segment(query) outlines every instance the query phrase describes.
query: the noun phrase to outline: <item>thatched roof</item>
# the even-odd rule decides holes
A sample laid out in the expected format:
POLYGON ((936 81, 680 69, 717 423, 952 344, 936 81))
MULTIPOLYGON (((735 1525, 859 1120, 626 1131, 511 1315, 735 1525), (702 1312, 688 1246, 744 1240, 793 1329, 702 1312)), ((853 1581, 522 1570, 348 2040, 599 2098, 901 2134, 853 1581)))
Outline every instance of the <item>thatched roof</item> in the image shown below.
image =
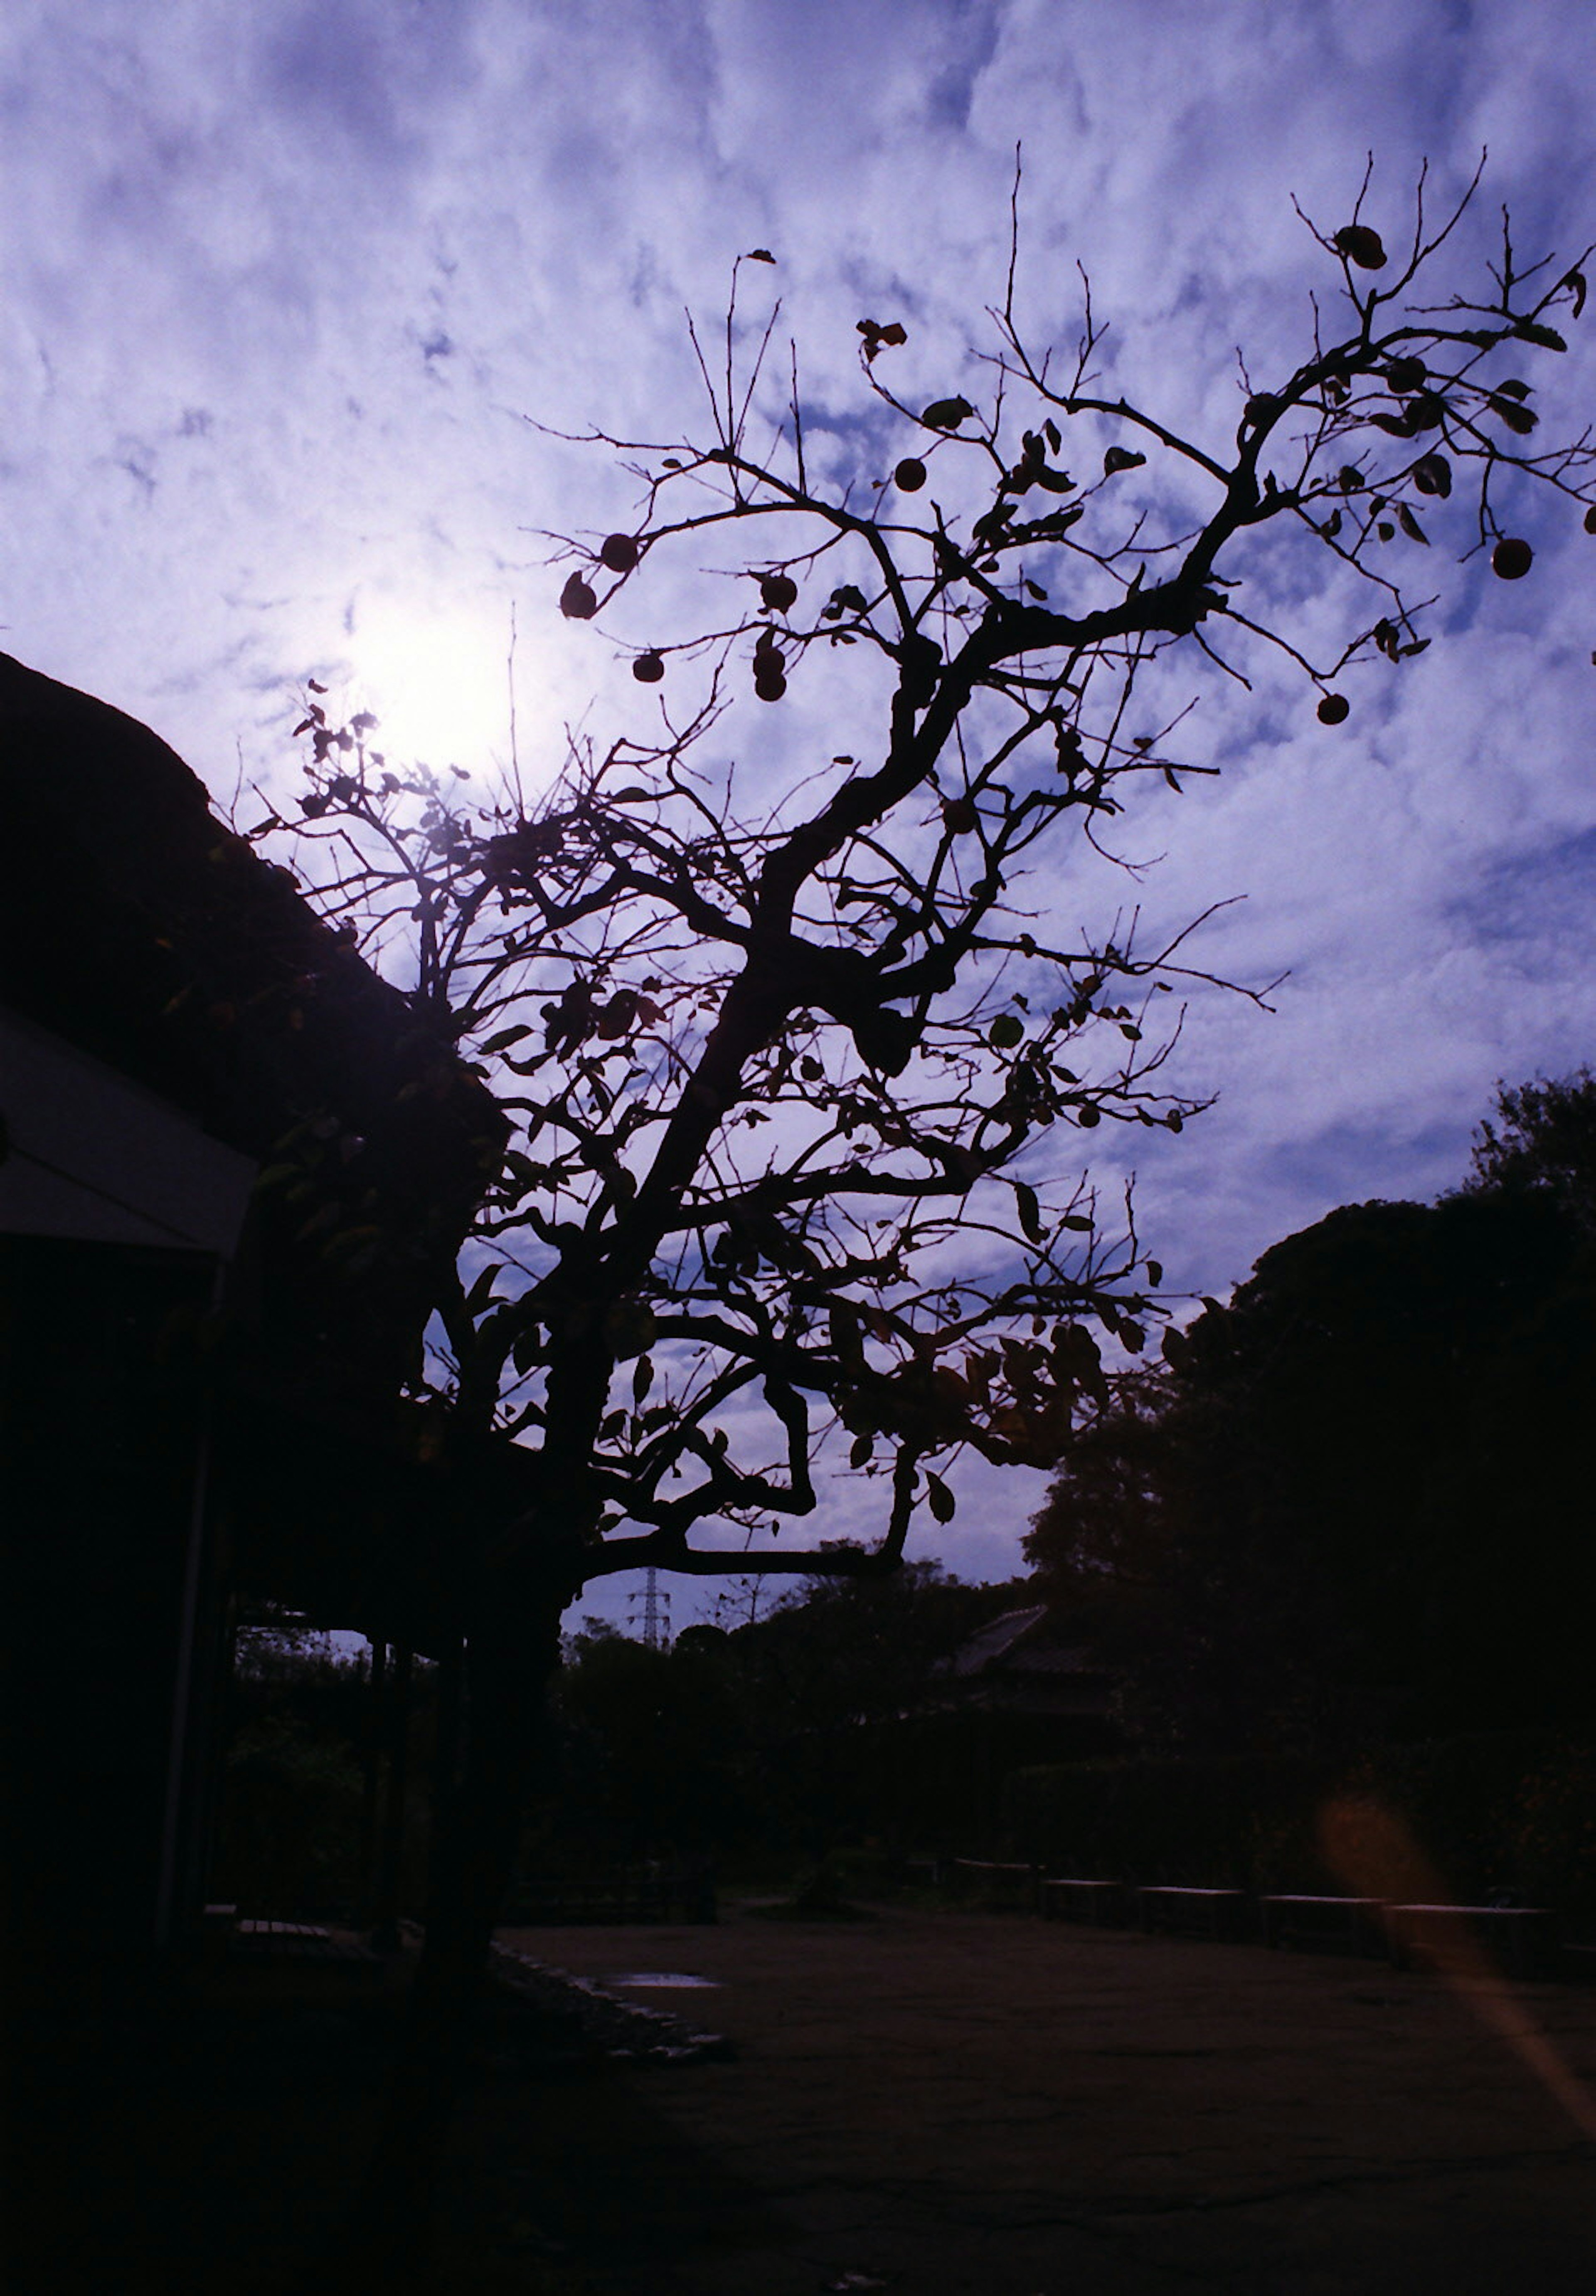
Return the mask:
POLYGON ((154 733, 119 711, 0 656, 0 1000, 184 1109, 214 1136, 264 1164, 303 1163, 306 1193, 282 1187, 263 1198, 256 1249, 273 1341, 294 1325, 297 1354, 312 1382, 385 1392, 413 1357, 430 1295, 497 1165, 505 1134, 501 1112, 443 1040, 315 914, 287 871, 265 860, 217 817, 202 783, 154 733), (333 1239, 355 1226, 379 1231, 354 1280, 346 1280, 333 1239), (298 1240, 314 1213, 322 1217, 312 1238, 298 1240))
POLYGON ((0 1004, 149 1089, 266 1172, 230 1275, 222 1340, 211 1360, 221 1408, 217 1434, 239 1581, 340 1623, 429 1644, 447 1609, 450 1554, 466 1488, 501 1520, 518 1510, 531 1460, 492 1438, 437 1458, 425 1409, 400 1394, 419 1364, 424 1323, 501 1157, 507 1129, 500 1109, 440 1035, 316 915, 287 871, 266 861, 217 816, 202 783, 156 734, 124 714, 0 655, 0 1004))

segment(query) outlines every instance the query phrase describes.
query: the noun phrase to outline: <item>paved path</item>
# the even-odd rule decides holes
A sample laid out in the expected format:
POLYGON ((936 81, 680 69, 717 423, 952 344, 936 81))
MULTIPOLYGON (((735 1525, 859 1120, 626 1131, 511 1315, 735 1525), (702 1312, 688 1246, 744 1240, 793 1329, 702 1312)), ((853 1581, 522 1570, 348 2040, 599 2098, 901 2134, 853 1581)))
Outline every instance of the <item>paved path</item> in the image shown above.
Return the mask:
MULTIPOLYGON (((868 1923, 810 1925, 734 1917, 716 1928, 512 1931, 505 1942, 585 1976, 680 1972, 718 1980, 720 1990, 634 1992, 727 2032, 738 2047, 733 2062, 630 2075, 644 2126, 658 2122, 661 2161, 703 2162, 702 2204, 683 2194, 683 2254, 667 2286, 699 2296, 806 2296, 852 2273, 899 2296, 1155 2296, 1207 2288, 1253 2296, 1559 2296, 1596 2290, 1596 2150, 1518 2054, 1442 1980, 1368 1963, 1088 1931, 1021 1918, 887 1911, 868 1923)), ((1596 1995, 1533 1986, 1510 1996, 1576 2079, 1596 2091, 1596 1995)))

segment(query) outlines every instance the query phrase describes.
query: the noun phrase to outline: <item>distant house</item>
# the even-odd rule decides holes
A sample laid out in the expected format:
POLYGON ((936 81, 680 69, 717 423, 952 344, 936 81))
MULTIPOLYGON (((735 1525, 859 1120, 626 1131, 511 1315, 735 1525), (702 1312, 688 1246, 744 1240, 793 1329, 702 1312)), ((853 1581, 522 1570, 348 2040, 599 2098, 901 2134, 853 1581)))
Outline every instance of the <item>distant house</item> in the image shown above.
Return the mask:
POLYGON ((1077 1724, 1081 1752, 1117 1751, 1121 1737, 1114 1716, 1120 1672, 1098 1649, 1089 1617, 1058 1613, 1044 1603, 1005 1611, 964 1642, 944 1666, 944 1681, 951 1702, 966 1710, 1077 1724))
POLYGON ((1003 1854, 1001 1812, 1004 1781, 1018 1769, 1122 1752, 1125 1738, 1117 1715, 1120 1670, 1097 1645, 1093 1624, 1033 1603, 1003 1612, 975 1631, 931 1669, 918 1703, 892 1718, 862 1726, 852 1754, 849 1784, 865 1828, 911 1849, 982 1857, 1003 1854))
MULTIPOLYGON (((136 1955, 174 1943, 195 1917, 203 1884, 216 1698, 239 1591, 425 1650, 447 1607, 449 1464, 430 1459, 424 1414, 405 1398, 434 1295, 498 1163, 505 1133, 492 1097, 274 868, 218 821, 199 781, 157 736, 120 713, 0 656, 0 1548, 4 1559, 4 1734, 9 1880, 4 1912, 8 1967, 39 1975, 86 1952, 136 1955)), ((495 1456, 480 1471, 513 1482, 518 1462, 495 1456)))

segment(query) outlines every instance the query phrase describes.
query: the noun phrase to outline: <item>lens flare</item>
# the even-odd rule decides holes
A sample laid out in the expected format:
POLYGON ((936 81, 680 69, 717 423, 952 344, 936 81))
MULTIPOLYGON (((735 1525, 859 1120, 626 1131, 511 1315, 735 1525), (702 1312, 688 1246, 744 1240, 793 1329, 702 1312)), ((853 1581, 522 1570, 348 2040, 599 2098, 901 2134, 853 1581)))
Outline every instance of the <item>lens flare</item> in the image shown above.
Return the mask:
POLYGON ((1515 1988, 1486 1952, 1436 1869, 1400 1816, 1371 1796, 1331 1800, 1320 1815, 1319 1835, 1326 1863, 1357 1896, 1425 1908, 1424 1951, 1455 1993, 1523 2063, 1588 2140, 1596 2141, 1596 2097, 1540 2027, 1515 1988))

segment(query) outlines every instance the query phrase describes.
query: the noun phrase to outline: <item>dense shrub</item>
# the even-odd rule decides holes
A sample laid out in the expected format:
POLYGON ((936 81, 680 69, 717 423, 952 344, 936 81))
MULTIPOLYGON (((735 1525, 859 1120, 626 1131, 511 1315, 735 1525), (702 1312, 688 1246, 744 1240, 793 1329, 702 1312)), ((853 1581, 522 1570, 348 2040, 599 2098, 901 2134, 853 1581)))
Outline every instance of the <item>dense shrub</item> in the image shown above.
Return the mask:
POLYGON ((1145 1882, 1227 1887, 1283 1887, 1314 1866, 1313 1815, 1335 1782, 1330 1766, 1294 1757, 1219 1756, 1156 1760, 1110 1760, 1019 1770, 1008 1780, 1003 1804, 1005 1832, 1011 1853, 1060 1872, 1145 1882))
POLYGON ((1546 1731, 1471 1734, 1382 1749, 1348 1767, 1299 1758, 1221 1757, 1082 1763, 1019 1770, 1008 1780, 1003 1803, 1009 1851, 1059 1872, 1138 1882, 1272 1890, 1337 1890, 1397 1898, 1439 1890, 1462 1902, 1503 1894, 1580 1914, 1596 1913, 1596 1751, 1546 1731))
POLYGON ((1561 1742, 1549 1748, 1522 1781, 1510 1822, 1515 1870, 1522 1894, 1531 1902, 1554 1905, 1588 1918, 1596 1916, 1596 1748, 1561 1742))
MULTIPOLYGON (((337 1649, 327 1636, 295 1626, 269 1611, 241 1628, 227 1693, 218 1769, 208 1896, 237 1904, 246 1917, 364 1920, 372 1911, 380 1805, 367 1798, 387 1768, 386 1751, 372 1774, 378 1726, 368 1660, 337 1649)), ((408 1702, 408 1778, 397 1881, 400 1911, 420 1913, 425 1870, 436 1702, 433 1669, 418 1660, 412 1677, 408 1702)))
POLYGON ((324 1915, 345 1909, 357 1894, 362 1782, 360 1768, 348 1748, 292 1714, 272 1713, 239 1732, 226 1755, 214 1892, 254 1917, 288 1918, 324 1915))

